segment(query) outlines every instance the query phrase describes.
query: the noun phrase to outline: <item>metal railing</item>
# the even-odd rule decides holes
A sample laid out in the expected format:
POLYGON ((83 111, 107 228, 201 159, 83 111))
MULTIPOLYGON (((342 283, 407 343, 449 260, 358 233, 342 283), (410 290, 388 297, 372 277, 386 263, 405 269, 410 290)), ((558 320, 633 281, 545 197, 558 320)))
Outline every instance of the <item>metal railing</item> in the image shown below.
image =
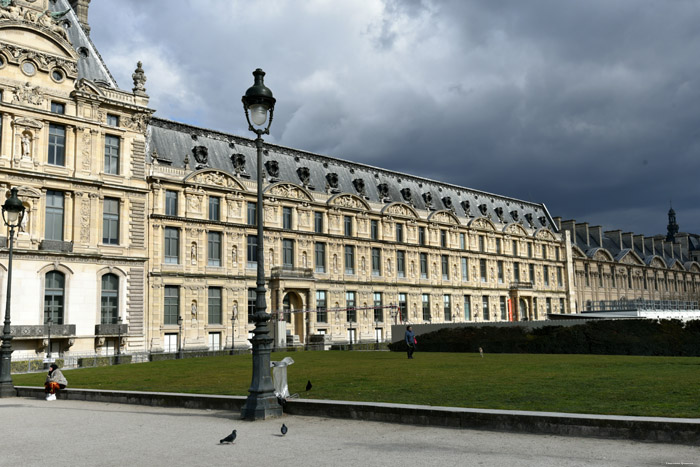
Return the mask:
POLYGON ((635 300, 622 300, 600 301, 587 303, 583 313, 600 312, 635 311, 649 311, 653 310, 658 311, 693 310, 698 310, 698 302, 694 301, 668 300, 646 300, 639 299, 635 300))

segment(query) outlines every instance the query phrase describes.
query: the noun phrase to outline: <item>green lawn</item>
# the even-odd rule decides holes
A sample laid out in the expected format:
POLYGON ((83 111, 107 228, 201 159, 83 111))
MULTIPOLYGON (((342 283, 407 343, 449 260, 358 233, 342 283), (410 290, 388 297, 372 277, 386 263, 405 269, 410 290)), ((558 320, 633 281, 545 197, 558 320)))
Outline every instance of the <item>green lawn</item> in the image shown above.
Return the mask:
MULTIPOLYGON (((700 357, 657 357, 517 354, 487 354, 483 359, 477 354, 453 353, 417 353, 414 360, 407 360, 405 354, 393 352, 329 352, 274 353, 272 361, 291 356, 296 362, 288 368, 290 393, 301 393, 304 398, 388 402, 463 407, 628 415, 700 418, 700 357), (307 379, 313 382, 313 390, 303 394, 307 379)), ((251 355, 243 355, 179 360, 65 371, 70 387, 100 389, 246 395, 251 379, 251 355)), ((15 385, 42 386, 45 374, 12 375, 15 385)))

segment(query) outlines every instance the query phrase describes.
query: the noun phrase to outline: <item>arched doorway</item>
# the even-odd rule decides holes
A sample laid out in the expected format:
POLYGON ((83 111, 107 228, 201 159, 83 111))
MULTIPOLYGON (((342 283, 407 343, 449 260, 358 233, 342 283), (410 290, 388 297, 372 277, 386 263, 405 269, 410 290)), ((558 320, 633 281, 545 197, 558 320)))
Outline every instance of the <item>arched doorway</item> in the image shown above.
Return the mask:
POLYGON ((527 320, 528 318, 528 309, 527 302, 524 298, 520 298, 518 304, 519 320, 527 320))
POLYGON ((304 313, 294 313, 294 310, 303 310, 303 302, 302 298, 298 293, 290 291, 285 294, 283 300, 283 309, 285 312, 285 320, 292 325, 292 334, 297 335, 300 343, 305 343, 305 338, 304 313))

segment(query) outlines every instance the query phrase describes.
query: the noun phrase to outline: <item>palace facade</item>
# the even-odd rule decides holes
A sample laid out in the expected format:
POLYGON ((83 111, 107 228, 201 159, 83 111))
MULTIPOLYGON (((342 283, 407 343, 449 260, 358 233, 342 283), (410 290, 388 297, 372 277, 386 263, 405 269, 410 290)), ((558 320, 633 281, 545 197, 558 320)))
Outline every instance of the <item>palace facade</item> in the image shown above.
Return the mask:
MULTIPOLYGON (((547 319, 548 314, 570 314, 594 301, 637 297, 689 299, 696 296, 700 271, 695 255, 697 237, 677 233, 673 240, 646 239, 552 218, 544 204, 524 201, 272 144, 265 144, 263 186, 256 186, 256 148, 251 139, 154 117, 148 105, 144 67, 136 63, 131 90, 120 89, 90 39, 87 18, 89 0, 15 0, 0 9, 0 191, 17 187, 27 213, 16 239, 13 266, 12 323, 14 359, 42 355, 112 354, 117 346, 127 353, 163 352, 248 347, 258 257, 264 257, 268 295, 278 345, 305 345, 313 340, 334 343, 388 340, 392 323, 492 322, 547 319), (258 252, 255 220, 258 188, 264 191, 265 253, 258 252)), ((7 229, 3 228, 0 274, 4 304, 7 274, 7 229)))

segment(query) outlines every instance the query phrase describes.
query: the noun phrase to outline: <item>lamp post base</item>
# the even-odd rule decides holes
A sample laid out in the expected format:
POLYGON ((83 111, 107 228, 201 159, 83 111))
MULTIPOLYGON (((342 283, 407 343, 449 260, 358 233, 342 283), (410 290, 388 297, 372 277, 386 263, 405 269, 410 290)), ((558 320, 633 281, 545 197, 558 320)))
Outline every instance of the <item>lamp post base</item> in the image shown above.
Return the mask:
POLYGON ((250 394, 241 410, 241 419, 254 421, 280 417, 283 415, 283 410, 276 396, 267 396, 250 394))
POLYGON ((10 382, 6 382, 0 383, 0 398, 18 397, 17 396, 17 392, 11 381, 10 382))

